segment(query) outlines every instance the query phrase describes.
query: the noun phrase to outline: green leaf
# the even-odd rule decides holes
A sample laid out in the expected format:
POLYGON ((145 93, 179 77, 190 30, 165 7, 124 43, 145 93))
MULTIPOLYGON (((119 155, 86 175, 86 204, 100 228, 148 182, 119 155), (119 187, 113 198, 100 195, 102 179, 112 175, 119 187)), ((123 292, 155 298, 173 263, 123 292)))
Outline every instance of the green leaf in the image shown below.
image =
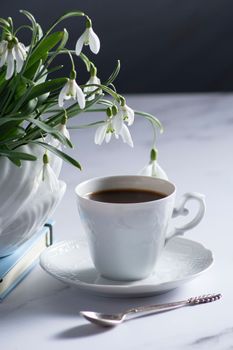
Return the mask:
MULTIPOLYGON (((25 94, 28 88, 28 84, 24 78, 20 76, 19 75, 17 85, 15 84, 14 94, 13 97, 14 101, 16 101, 18 102, 21 97, 25 94)), ((11 107, 13 106, 9 106, 11 107)), ((9 108, 11 109, 13 108, 9 108)))
POLYGON ((19 117, 4 117, 0 118, 0 126, 5 125, 3 124, 9 123, 13 121, 23 122, 21 121, 25 120, 25 117, 21 117, 23 116, 19 117))
POLYGON ((45 37, 41 40, 33 51, 29 60, 27 64, 27 69, 29 68, 36 62, 46 55, 47 55, 50 50, 54 47, 63 39, 64 33, 63 31, 59 31, 61 32, 56 32, 52 34, 47 37, 45 37))
POLYGON ((21 167, 21 163, 20 159, 8 157, 9 160, 14 164, 19 167, 21 167))
POLYGON ((42 64, 44 58, 45 60, 46 56, 44 56, 43 59, 41 59, 37 61, 27 69, 24 73, 24 77, 28 79, 33 80, 36 74, 39 70, 42 64))
POLYGON ((31 91, 31 92, 27 98, 26 101, 28 101, 35 98, 36 97, 38 97, 46 93, 59 89, 65 85, 68 80, 67 78, 60 78, 52 80, 51 80, 34 86, 31 91))
POLYGON ((38 158, 37 157, 33 155, 27 153, 15 151, 14 150, 0 149, 0 155, 4 156, 9 157, 12 159, 17 159, 21 160, 34 161, 38 158))
POLYGON ((15 126, 15 127, 11 129, 7 132, 5 132, 0 134, 0 145, 3 144, 5 144, 10 141, 21 138, 24 136, 25 136, 25 132, 24 128, 23 128, 19 126, 15 126))
POLYGON ((36 141, 31 141, 34 143, 40 145, 45 148, 52 152, 65 161, 73 165, 81 170, 82 170, 81 167, 80 163, 65 153, 53 146, 45 143, 44 142, 36 141))

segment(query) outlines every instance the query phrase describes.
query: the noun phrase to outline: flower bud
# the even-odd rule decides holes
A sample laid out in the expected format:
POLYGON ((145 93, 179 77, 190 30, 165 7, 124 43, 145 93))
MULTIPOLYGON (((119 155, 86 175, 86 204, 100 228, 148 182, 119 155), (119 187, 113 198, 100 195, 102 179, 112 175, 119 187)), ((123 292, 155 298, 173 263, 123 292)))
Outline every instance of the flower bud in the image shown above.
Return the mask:
POLYGON ((113 105, 112 108, 112 113, 114 117, 118 112, 118 109, 116 105, 113 105))
POLYGON ((90 75, 92 76, 96 76, 97 74, 97 68, 93 65, 95 64, 91 63, 90 70, 90 75))
POLYGON ((86 28, 91 28, 92 26, 92 22, 90 18, 88 17, 86 21, 86 28))
POLYGON ((76 79, 76 75, 77 75, 75 70, 72 70, 70 73, 70 78, 71 80, 75 80, 76 79))
POLYGON ((157 160, 157 156, 158 152, 157 149, 153 148, 151 151, 150 156, 150 160, 153 161, 157 160))
POLYGON ((12 41, 14 44, 18 44, 19 41, 18 40, 15 36, 14 38, 13 36, 12 41))
POLYGON ((120 104, 122 107, 125 106, 126 102, 125 98, 122 96, 120 96, 120 104))
POLYGON ((61 125, 66 125, 67 123, 68 118, 67 115, 66 110, 65 113, 62 118, 61 121, 61 125))
POLYGON ((112 114, 112 109, 113 108, 109 107, 106 109, 106 113, 108 117, 111 117, 113 113, 112 114))
POLYGON ((46 152, 43 156, 43 162, 44 164, 48 164, 49 163, 49 159, 47 154, 46 152))

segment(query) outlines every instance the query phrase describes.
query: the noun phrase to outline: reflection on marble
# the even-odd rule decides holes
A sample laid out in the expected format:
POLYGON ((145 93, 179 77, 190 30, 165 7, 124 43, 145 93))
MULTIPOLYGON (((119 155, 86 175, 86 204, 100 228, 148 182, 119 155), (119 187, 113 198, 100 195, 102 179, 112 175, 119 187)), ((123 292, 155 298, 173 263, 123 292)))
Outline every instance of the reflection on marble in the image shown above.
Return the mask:
MULTIPOLYGON (((165 127, 164 135, 158 135, 159 161, 171 179, 176 182, 179 195, 187 191, 198 191, 206 195, 207 211, 203 222, 185 236, 202 243, 214 253, 215 263, 212 269, 196 279, 180 288, 165 294, 153 297, 129 299, 105 298, 87 294, 67 286, 56 280, 37 267, 22 283, 0 306, 0 325, 1 349, 7 350, 70 349, 108 349, 139 350, 144 349, 175 350, 204 349, 219 350, 233 348, 233 321, 232 316, 233 302, 232 298, 233 290, 232 274, 233 262, 232 248, 233 244, 232 198, 233 192, 233 160, 232 156, 233 142, 233 94, 208 95, 158 95, 130 96, 127 103, 135 108, 153 113, 161 119, 165 127), (177 300, 211 292, 222 292, 223 299, 217 302, 131 320, 116 328, 108 331, 98 329, 80 317, 78 311, 88 309, 109 312, 117 312, 130 307, 177 300)), ((74 188, 77 183, 93 176, 137 173, 148 160, 148 149, 151 145, 152 131, 146 121, 140 117, 131 130, 135 145, 134 150, 115 140, 110 144, 99 147, 93 144, 94 129, 74 132, 73 137, 77 147, 73 153, 81 162, 84 169, 81 173, 65 164, 61 176, 67 184, 68 190, 55 215, 56 225, 55 230, 56 240, 84 238, 75 203, 74 188)), ((79 119, 80 123, 93 118, 91 114, 79 119)), ((78 122, 72 119, 73 125, 78 122)))

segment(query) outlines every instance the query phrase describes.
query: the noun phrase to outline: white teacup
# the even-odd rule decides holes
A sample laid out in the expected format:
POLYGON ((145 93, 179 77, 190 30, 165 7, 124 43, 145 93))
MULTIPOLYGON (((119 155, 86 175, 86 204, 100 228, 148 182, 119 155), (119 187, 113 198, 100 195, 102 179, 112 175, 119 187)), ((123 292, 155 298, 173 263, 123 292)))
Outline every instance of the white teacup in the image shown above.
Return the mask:
POLYGON ((151 177, 137 175, 135 176, 117 176, 97 178, 91 179, 80 184, 75 188, 80 216, 87 236, 92 259, 97 271, 104 277, 115 280, 136 280, 146 278, 154 270, 156 262, 167 241, 175 236, 180 235, 197 225, 203 217, 205 212, 205 207, 204 196, 198 193, 187 193, 182 196, 179 206, 174 208, 176 188, 174 184, 168 181, 151 177), (166 197, 146 202, 130 203, 112 203, 100 202, 89 198, 88 195, 101 191, 109 190, 112 189, 138 189, 146 191, 152 191, 163 193, 166 197), (195 200, 199 203, 199 208, 195 217, 188 223, 181 227, 173 229, 172 232, 167 232, 171 218, 180 215, 187 215, 188 211, 185 207, 186 202, 190 200, 195 200))

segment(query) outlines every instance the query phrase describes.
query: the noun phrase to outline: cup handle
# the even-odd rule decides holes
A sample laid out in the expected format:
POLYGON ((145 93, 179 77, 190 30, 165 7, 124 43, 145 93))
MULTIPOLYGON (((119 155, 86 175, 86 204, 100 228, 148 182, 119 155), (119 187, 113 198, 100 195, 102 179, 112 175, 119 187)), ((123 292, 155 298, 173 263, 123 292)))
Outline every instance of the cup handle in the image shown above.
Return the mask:
POLYGON ((205 196, 199 193, 193 192, 188 192, 190 193, 185 193, 181 198, 179 205, 173 210, 172 218, 174 218, 180 215, 185 216, 189 214, 189 210, 185 207, 186 203, 190 200, 195 200, 198 202, 199 206, 198 211, 195 217, 188 223, 180 227, 176 227, 170 232, 166 238, 165 243, 169 242, 168 241, 176 236, 183 235, 185 231, 189 230, 198 225, 199 223, 202 219, 205 213, 206 206, 205 203, 205 196))

